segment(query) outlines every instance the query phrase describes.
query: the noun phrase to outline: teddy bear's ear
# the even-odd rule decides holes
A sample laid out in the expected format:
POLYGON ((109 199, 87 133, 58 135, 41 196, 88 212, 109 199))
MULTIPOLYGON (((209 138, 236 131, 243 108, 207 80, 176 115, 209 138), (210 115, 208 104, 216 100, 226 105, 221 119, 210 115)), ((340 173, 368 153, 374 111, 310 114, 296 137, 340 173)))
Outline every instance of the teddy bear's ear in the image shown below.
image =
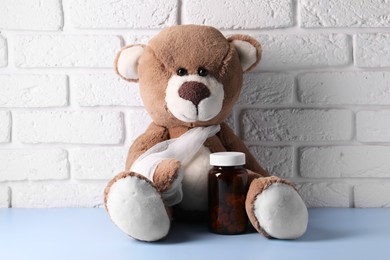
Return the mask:
POLYGON ((144 50, 145 45, 131 45, 123 47, 117 55, 114 63, 115 69, 118 75, 119 75, 124 79, 131 82, 137 82, 139 78, 138 75, 138 63, 141 56, 144 50))
POLYGON ((260 43, 258 41, 251 37, 246 35, 233 35, 227 38, 230 43, 234 46, 239 56, 239 57, 243 71, 244 72, 248 71, 255 67, 260 61, 261 57, 261 51, 262 51, 260 43))

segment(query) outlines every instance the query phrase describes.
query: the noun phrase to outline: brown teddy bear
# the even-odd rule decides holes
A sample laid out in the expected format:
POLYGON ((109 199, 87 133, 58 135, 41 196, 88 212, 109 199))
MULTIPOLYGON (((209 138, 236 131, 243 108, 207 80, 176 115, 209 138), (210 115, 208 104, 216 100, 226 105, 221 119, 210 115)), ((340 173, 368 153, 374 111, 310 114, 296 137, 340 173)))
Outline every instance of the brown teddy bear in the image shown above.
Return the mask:
POLYGON ((105 190, 105 207, 112 221, 124 232, 135 239, 145 241, 155 241, 166 237, 169 232, 174 208, 181 212, 190 212, 190 216, 199 216, 194 213, 207 211, 208 193, 207 191, 210 153, 226 151, 239 151, 245 153, 250 184, 246 200, 246 209, 250 222, 257 231, 268 237, 283 239, 299 238, 306 230, 308 219, 308 213, 305 205, 298 193, 288 181, 270 175, 258 164, 245 145, 224 122, 238 98, 242 85, 243 73, 252 69, 259 63, 261 56, 261 46, 254 38, 243 35, 234 35, 227 38, 215 28, 195 25, 182 25, 168 28, 162 31, 146 45, 132 45, 124 47, 119 53, 115 61, 116 72, 124 79, 131 82, 139 82, 141 96, 145 106, 153 121, 144 134, 136 139, 129 151, 125 170, 110 181, 105 190))

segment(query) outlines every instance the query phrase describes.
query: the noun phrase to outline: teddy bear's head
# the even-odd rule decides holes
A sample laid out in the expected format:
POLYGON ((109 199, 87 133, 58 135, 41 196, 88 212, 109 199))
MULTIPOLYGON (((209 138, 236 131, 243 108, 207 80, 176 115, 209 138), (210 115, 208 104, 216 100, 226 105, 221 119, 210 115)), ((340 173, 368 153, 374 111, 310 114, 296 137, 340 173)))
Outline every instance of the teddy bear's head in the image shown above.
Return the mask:
POLYGON ((115 69, 122 78, 128 81, 140 83, 140 93, 146 109, 156 124, 168 127, 183 126, 206 126, 220 123, 228 116, 240 93, 243 73, 251 69, 260 61, 261 53, 260 44, 253 38, 243 35, 234 35, 227 38, 215 28, 206 26, 188 25, 180 25, 163 30, 146 45, 132 45, 124 47, 118 54, 115 63, 115 69))

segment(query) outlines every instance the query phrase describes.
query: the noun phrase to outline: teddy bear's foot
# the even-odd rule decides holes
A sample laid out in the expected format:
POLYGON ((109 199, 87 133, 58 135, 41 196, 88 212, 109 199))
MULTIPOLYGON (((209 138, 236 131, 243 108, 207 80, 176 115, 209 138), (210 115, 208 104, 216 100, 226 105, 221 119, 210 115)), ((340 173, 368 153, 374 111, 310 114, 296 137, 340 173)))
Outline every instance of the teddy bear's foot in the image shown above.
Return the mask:
POLYGON ((248 216, 252 224, 256 229, 267 237, 271 237, 281 239, 294 239, 303 235, 306 230, 308 221, 308 212, 304 202, 298 193, 288 181, 275 177, 269 177, 256 179, 251 184, 248 193, 246 203, 246 208, 248 216))
POLYGON ((170 228, 170 217, 160 194, 152 183, 144 177, 133 172, 125 172, 120 174, 111 181, 106 188, 105 193, 105 205, 112 221, 124 232, 135 239, 145 241, 157 241, 167 236, 170 228))

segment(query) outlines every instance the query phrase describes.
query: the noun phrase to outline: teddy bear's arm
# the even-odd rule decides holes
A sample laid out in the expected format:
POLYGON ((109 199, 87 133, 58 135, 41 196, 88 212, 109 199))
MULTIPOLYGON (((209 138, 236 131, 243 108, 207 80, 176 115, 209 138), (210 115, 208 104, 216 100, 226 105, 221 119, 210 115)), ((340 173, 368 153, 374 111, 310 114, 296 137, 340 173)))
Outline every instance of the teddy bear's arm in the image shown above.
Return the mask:
POLYGON ((131 167, 135 160, 150 148, 156 144, 169 139, 169 134, 167 128, 159 126, 153 123, 151 123, 145 132, 137 138, 131 146, 129 150, 127 159, 126 164, 126 171, 129 171, 131 167))
POLYGON ((246 168, 251 171, 255 173, 259 174, 264 177, 270 176, 270 174, 264 169, 260 166, 254 157, 250 152, 246 146, 240 139, 240 138, 236 136, 230 127, 225 123, 221 123, 221 129, 219 133, 217 134, 222 143, 228 152, 229 151, 237 151, 245 153, 246 157, 246 168))

